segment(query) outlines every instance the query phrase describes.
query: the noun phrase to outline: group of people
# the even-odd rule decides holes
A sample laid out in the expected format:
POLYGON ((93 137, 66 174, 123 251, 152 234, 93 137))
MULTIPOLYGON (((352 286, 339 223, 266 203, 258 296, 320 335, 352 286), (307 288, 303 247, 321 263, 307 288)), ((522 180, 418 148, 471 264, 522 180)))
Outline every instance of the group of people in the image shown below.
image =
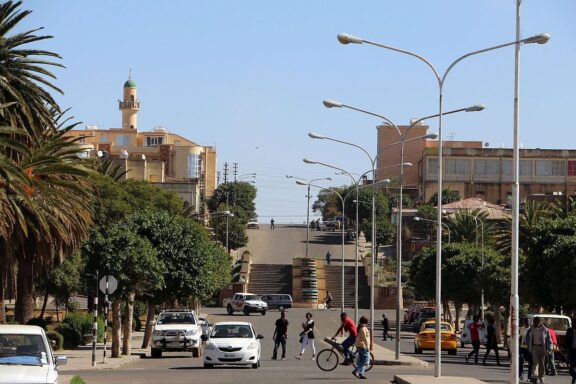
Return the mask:
MULTIPOLYGON (((356 368, 351 372, 354 376, 360 379, 366 379, 365 373, 369 362, 370 356, 369 352, 371 339, 369 330, 367 326, 369 322, 368 317, 362 316, 359 320, 358 326, 346 313, 341 313, 340 317, 341 321, 341 325, 331 339, 335 339, 338 335, 342 336, 346 331, 348 335, 341 345, 344 356, 344 360, 342 364, 346 366, 351 365, 354 358, 356 358, 356 368), (353 344, 357 351, 355 355, 350 351, 353 344)), ((315 326, 312 314, 308 312, 305 316, 305 321, 301 324, 302 330, 299 334, 299 340, 301 344, 300 352, 295 358, 301 361, 308 345, 312 350, 312 360, 316 359, 315 336, 314 330, 315 326)), ((281 360, 286 360, 286 342, 288 335, 288 320, 286 320, 285 313, 282 311, 279 318, 276 322, 273 337, 274 343, 274 347, 272 359, 277 361, 278 355, 278 348, 282 348, 281 360)))

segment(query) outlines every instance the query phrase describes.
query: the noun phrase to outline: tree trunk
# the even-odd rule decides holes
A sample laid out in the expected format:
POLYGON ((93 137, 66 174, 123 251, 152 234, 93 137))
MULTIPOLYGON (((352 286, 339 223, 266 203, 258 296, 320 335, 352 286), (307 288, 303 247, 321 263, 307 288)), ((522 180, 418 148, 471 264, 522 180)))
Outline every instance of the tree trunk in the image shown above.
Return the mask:
POLYGON ((121 305, 121 300, 117 298, 112 302, 112 338, 111 357, 114 358, 120 357, 120 343, 121 321, 121 313, 120 309, 121 305))
POLYGON ((146 318, 145 332, 143 341, 141 349, 142 348, 148 348, 152 334, 153 330, 153 325, 155 314, 155 305, 149 301, 148 305, 147 320, 146 318))
POLYGON ((501 321, 500 306, 499 302, 495 302, 493 303, 494 315, 494 319, 495 323, 494 324, 496 331, 497 342, 500 342, 501 330, 501 321))
POLYGON ((460 316, 462 311, 462 307, 463 305, 464 304, 455 302, 454 304, 455 306, 455 330, 457 333, 460 329, 459 330, 460 324, 460 316))
POLYGON ((131 346, 132 330, 134 307, 134 303, 135 293, 129 293, 126 302, 126 308, 125 321, 123 325, 123 342, 122 355, 131 355, 131 346))
POLYGON ((43 302, 43 303, 40 315, 40 318, 44 318, 45 310, 46 310, 47 302, 49 297, 49 293, 47 289, 44 295, 43 302))
POLYGON ((17 290, 15 310, 15 318, 18 323, 25 324, 33 317, 34 306, 33 285, 34 271, 32 258, 24 258, 18 263, 17 280, 17 290))

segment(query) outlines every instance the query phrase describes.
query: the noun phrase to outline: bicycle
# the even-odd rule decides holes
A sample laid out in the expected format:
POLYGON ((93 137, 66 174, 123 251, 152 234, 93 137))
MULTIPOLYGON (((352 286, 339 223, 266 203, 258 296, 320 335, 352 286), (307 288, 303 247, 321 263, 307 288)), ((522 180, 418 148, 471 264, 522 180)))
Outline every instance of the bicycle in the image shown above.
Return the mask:
MULTIPOLYGON (((324 371, 332 371, 339 365, 340 361, 340 356, 345 359, 344 353, 342 349, 341 345, 334 340, 326 337, 323 340, 332 346, 332 348, 327 348, 322 350, 318 353, 316 358, 316 362, 319 368, 324 371)), ((351 346, 352 360, 353 367, 357 369, 356 362, 356 356, 357 352, 355 346, 351 346)), ((370 371, 374 364, 374 357, 371 351, 370 354, 370 359, 365 371, 370 371)))
POLYGON ((317 306, 317 310, 322 311, 326 309, 333 310, 331 311, 336 311, 338 308, 334 306, 330 303, 322 302, 324 303, 318 303, 317 306))

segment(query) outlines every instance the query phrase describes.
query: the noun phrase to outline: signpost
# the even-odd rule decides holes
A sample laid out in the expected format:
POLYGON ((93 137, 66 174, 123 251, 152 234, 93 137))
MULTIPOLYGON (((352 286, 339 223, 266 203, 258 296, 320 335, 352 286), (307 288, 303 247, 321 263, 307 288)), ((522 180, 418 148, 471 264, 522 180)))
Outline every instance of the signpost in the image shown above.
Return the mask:
POLYGON ((103 358, 103 362, 106 363, 107 355, 107 333, 108 311, 109 306, 108 295, 112 294, 116 291, 118 283, 117 279, 111 275, 107 275, 101 278, 99 282, 99 287, 101 291, 105 294, 104 309, 104 341, 103 358))

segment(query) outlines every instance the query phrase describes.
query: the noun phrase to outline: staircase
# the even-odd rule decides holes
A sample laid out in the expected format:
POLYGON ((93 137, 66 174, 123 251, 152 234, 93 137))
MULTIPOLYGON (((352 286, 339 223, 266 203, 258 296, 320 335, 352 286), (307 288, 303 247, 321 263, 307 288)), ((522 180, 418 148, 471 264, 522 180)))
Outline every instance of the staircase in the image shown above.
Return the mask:
POLYGON ((248 292, 259 295, 268 294, 292 294, 292 265, 272 264, 251 264, 248 288, 248 292))
MULTIPOLYGON (((340 307, 341 303, 341 273, 342 269, 340 265, 325 265, 325 279, 326 287, 330 292, 333 298, 333 305, 340 307)), ((355 308, 355 266, 344 266, 344 277, 345 295, 344 300, 346 308, 355 308)), ((358 270, 359 277, 358 278, 358 307, 362 309, 368 309, 370 306, 370 289, 365 274, 365 267, 359 267, 358 270)))

